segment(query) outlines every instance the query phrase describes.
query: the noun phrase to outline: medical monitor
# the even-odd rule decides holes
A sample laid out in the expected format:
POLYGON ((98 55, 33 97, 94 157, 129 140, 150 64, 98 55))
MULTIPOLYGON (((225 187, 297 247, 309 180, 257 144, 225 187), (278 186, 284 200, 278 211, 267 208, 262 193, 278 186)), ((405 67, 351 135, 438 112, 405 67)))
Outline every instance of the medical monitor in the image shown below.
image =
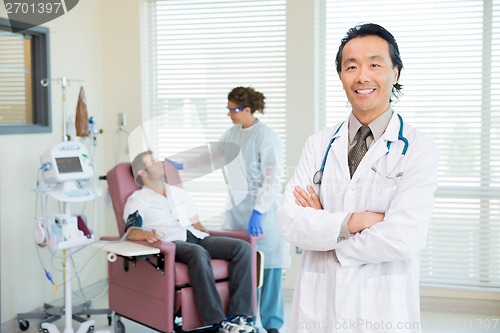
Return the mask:
POLYGON ((56 145, 40 156, 42 174, 45 182, 49 184, 61 183, 62 182, 88 179, 93 176, 93 171, 86 147, 82 144, 77 142, 63 142, 56 145))
POLYGON ((62 174, 83 172, 83 170, 79 157, 60 157, 55 159, 58 171, 62 174))

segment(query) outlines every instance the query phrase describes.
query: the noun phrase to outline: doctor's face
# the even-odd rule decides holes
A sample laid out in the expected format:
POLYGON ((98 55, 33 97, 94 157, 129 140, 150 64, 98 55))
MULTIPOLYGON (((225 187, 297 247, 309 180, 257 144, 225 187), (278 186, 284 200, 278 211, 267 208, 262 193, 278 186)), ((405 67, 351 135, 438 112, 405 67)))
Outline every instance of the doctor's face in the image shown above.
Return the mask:
POLYGON ((352 112, 360 121, 367 124, 380 115, 389 108, 389 103, 393 85, 397 82, 398 70, 392 63, 389 51, 389 44, 383 39, 377 36, 367 36, 354 38, 345 45, 342 52, 340 78, 347 97, 352 106, 352 112))

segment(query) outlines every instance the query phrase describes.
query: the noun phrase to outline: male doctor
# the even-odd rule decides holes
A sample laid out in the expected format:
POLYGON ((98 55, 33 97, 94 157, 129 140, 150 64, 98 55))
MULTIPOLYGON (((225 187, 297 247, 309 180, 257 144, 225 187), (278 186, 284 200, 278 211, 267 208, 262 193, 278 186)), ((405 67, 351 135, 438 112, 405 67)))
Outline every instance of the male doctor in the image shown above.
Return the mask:
POLYGON ((342 40, 336 58, 336 68, 352 110, 348 118, 332 128, 326 128, 309 137, 304 147, 296 171, 287 186, 282 204, 278 211, 278 219, 285 239, 303 250, 295 288, 288 332, 421 332, 419 296, 419 253, 425 245, 433 208, 437 177, 438 151, 431 139, 408 124, 391 107, 391 96, 398 97, 402 87, 398 82, 403 66, 395 38, 386 30, 377 24, 364 24, 350 29, 342 40))

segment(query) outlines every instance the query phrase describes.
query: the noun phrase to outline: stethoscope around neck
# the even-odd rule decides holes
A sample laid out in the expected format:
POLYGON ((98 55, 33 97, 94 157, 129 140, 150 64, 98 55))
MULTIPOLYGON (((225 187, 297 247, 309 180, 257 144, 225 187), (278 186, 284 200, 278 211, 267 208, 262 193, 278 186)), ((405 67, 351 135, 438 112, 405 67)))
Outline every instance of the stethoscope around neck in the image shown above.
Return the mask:
MULTIPOLYGON (((323 158, 322 163, 319 170, 314 173, 313 179, 313 183, 317 185, 321 185, 323 174, 328 156, 331 147, 336 138, 336 135, 342 127, 344 122, 339 125, 339 126, 333 135, 328 145, 323 158)), ((408 140, 404 137, 403 133, 403 129, 404 125, 402 117, 398 114, 397 114, 400 124, 398 135, 398 140, 403 141, 404 145, 402 152, 402 156, 406 154, 409 144, 408 140)), ((387 141, 387 147, 388 151, 387 151, 386 155, 389 153, 392 141, 387 141)))

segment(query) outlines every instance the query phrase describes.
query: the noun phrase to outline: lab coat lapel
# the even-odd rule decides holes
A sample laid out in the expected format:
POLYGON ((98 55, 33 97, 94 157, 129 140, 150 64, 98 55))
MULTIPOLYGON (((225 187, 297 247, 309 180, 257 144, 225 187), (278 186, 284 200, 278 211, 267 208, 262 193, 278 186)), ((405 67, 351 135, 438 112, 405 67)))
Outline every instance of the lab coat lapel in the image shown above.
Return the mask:
POLYGON ((347 151, 348 147, 348 119, 343 123, 342 127, 336 135, 336 138, 331 148, 334 158, 337 162, 335 166, 339 168, 341 173, 347 181, 349 181, 350 175, 348 164, 348 159, 347 161, 348 153, 347 151))
POLYGON ((386 130, 382 136, 379 141, 386 148, 386 152, 393 151, 393 153, 389 153, 387 159, 387 165, 386 170, 393 170, 398 162, 400 157, 399 151, 399 146, 402 142, 398 140, 398 135, 400 128, 400 123, 397 114, 394 112, 386 130), (392 142, 389 150, 387 150, 387 143, 388 141, 392 142), (394 152, 399 152, 395 154, 394 152))

